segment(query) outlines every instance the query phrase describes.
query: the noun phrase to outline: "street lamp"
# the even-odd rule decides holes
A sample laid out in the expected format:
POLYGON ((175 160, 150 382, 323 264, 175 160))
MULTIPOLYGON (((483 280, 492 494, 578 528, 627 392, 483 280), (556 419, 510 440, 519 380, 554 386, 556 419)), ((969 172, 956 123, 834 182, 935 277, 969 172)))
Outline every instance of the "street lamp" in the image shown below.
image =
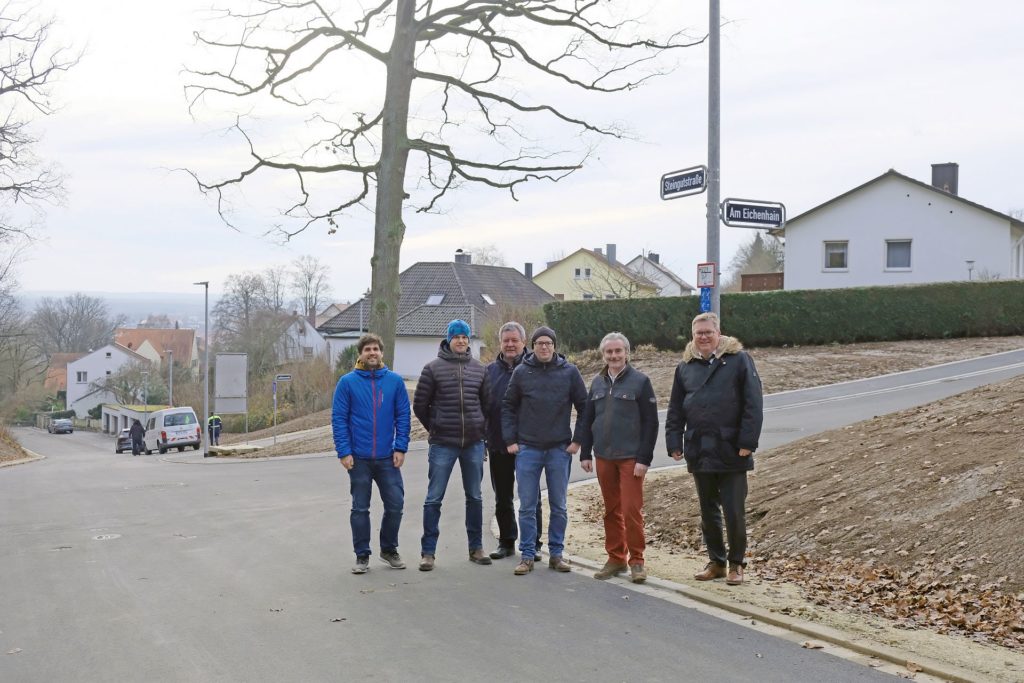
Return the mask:
POLYGON ((168 359, 168 403, 169 407, 173 407, 173 349, 167 349, 168 359))
POLYGON ((204 286, 204 340, 203 363, 204 384, 203 405, 203 416, 201 420, 201 429, 204 457, 209 457, 209 440, 206 427, 209 417, 209 406, 208 402, 209 394, 209 366, 208 359, 209 345, 210 341, 208 331, 208 297, 209 281, 200 281, 192 284, 204 286))
POLYGON ((148 408, 148 381, 149 371, 142 371, 142 375, 144 383, 144 417, 143 424, 145 424, 147 420, 148 408))

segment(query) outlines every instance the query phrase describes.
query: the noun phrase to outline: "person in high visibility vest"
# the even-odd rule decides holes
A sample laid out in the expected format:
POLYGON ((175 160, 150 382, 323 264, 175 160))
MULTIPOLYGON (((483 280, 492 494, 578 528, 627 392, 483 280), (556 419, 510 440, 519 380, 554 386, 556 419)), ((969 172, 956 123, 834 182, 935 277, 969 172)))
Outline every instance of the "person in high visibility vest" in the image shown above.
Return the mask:
POLYGON ((208 418, 208 427, 210 443, 215 446, 219 445, 219 438, 222 426, 222 420, 219 415, 213 414, 208 418))

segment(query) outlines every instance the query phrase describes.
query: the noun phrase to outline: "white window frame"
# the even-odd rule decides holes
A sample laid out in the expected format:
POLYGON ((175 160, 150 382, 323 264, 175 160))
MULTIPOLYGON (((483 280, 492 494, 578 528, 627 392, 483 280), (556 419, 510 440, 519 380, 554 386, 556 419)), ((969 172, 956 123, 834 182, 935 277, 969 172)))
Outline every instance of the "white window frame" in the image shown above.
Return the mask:
POLYGON ((908 272, 912 271, 913 263, 913 240, 909 238, 894 238, 885 240, 885 248, 883 256, 884 260, 883 266, 885 272, 908 272), (889 266, 889 247, 893 244, 902 244, 905 243, 909 245, 910 257, 909 266, 889 266))
POLYGON ((824 240, 822 243, 822 272, 834 273, 837 272, 849 272, 849 261, 850 257, 849 240, 824 240), (829 245, 845 245, 845 261, 846 265, 842 267, 831 267, 828 265, 829 245))
POLYGON ((88 371, 76 371, 76 383, 81 384, 88 384, 88 371))

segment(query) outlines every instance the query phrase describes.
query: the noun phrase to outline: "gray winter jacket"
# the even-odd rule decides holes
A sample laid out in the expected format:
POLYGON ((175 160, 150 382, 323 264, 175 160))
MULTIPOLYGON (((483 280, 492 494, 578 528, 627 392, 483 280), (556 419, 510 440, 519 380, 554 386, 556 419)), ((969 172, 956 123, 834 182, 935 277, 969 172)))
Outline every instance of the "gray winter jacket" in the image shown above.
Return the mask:
POLYGON ((580 460, 590 460, 593 454, 602 459, 611 460, 635 459, 638 463, 650 466, 653 459, 653 452, 657 438, 658 425, 657 402, 651 382, 646 375, 627 364, 614 380, 609 376, 607 366, 593 379, 582 421, 580 460))

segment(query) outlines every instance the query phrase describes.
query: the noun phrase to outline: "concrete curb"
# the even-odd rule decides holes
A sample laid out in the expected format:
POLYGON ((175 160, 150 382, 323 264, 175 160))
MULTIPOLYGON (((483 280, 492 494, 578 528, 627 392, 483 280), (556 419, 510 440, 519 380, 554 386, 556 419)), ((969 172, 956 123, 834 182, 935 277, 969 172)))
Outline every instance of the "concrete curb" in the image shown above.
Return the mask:
MULTIPOLYGON (((957 683, 975 683, 982 679, 979 673, 950 664, 914 654, 909 654, 896 648, 853 636, 824 625, 795 618, 752 605, 730 601, 717 595, 683 584, 650 576, 643 585, 667 592, 741 616, 806 636, 904 667, 910 662, 916 664, 923 673, 957 683)), ((602 565, 588 559, 566 553, 566 557, 575 565, 597 571, 602 565)), ((570 483, 570 488, 596 484, 596 479, 570 483)), ((628 588, 634 586, 628 579, 614 578, 608 582, 617 582, 628 588)))
POLYGON ((37 460, 46 459, 46 456, 38 454, 22 447, 23 451, 28 454, 28 457, 16 460, 0 463, 0 468, 8 467, 18 465, 26 464, 37 460))

